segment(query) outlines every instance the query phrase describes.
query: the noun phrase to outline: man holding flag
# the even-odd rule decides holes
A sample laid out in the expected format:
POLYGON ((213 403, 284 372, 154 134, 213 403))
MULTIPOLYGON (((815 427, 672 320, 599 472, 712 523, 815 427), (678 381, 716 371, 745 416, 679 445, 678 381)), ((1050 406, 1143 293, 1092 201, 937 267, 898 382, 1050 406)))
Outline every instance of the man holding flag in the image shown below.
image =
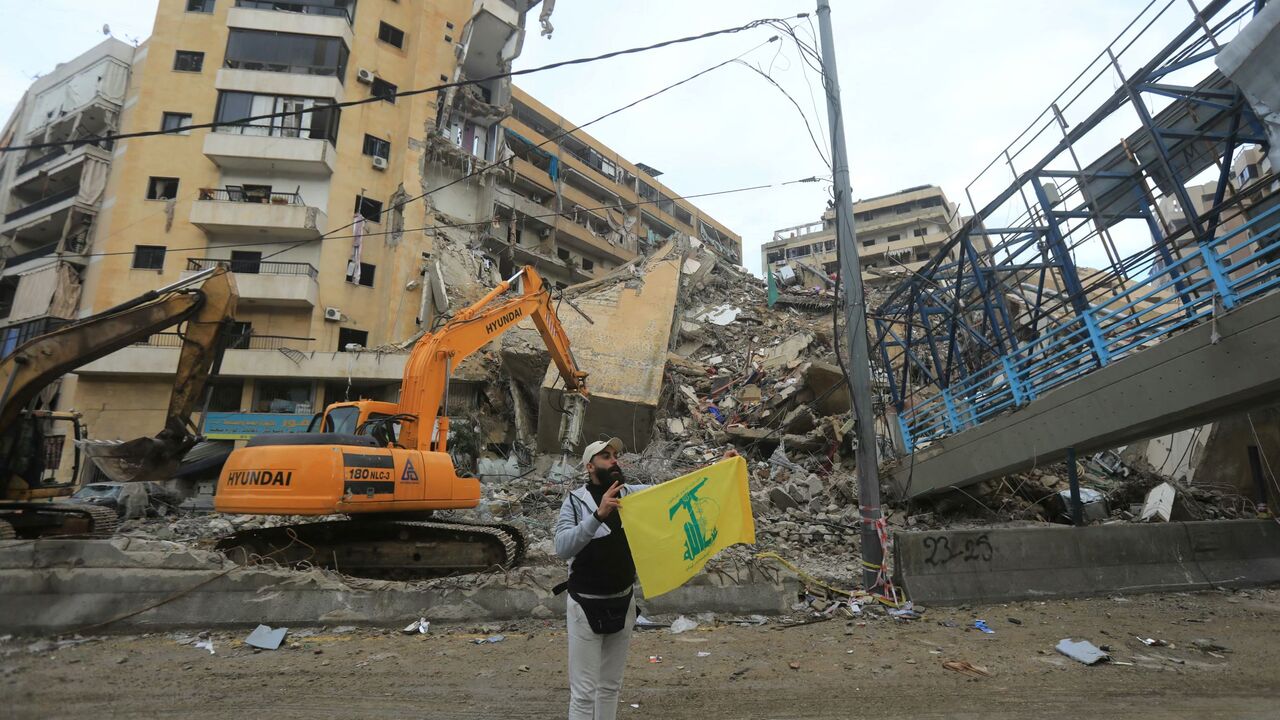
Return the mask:
POLYGON ((560 588, 567 587, 566 613, 569 641, 570 720, 612 720, 615 716, 635 614, 634 586, 638 567, 646 598, 677 588, 700 570, 707 560, 721 549, 737 542, 754 543, 754 529, 746 483, 746 463, 730 448, 723 462, 656 486, 627 484, 618 460, 624 446, 618 438, 587 444, 582 457, 588 483, 567 494, 554 530, 556 555, 569 562, 569 581, 560 588), (623 528, 624 512, 631 535, 623 528))

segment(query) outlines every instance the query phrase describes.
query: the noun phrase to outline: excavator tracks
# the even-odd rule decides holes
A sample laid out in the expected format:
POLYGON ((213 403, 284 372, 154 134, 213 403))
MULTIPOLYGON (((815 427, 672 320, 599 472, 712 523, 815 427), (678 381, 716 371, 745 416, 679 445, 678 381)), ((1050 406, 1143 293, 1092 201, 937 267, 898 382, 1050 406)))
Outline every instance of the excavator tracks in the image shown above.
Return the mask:
MULTIPOLYGON (((12 536, 25 539, 73 536, 84 538, 111 538, 119 525, 115 510, 109 507, 88 504, 6 501, 0 504, 0 523, 7 527, 12 536)), ((0 527, 0 539, 5 539, 4 529, 0 527)))
POLYGON ((319 566, 357 577, 400 580, 411 580, 514 567, 524 560, 525 542, 519 531, 512 526, 419 520, 392 520, 353 519, 318 522, 244 531, 223 538, 216 547, 234 561, 247 564, 264 558, 281 565, 298 567, 319 566))

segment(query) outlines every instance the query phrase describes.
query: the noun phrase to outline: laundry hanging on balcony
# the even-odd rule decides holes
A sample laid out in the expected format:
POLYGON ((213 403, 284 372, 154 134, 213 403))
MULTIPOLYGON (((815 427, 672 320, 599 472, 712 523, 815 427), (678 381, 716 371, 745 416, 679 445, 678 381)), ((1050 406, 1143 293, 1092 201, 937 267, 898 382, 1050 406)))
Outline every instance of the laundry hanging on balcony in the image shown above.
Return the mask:
POLYGON ((359 283, 361 272, 361 262, 362 240, 365 219, 361 214, 357 213, 354 218, 352 225, 352 233, 353 239, 351 256, 348 262, 346 275, 348 282, 359 283))

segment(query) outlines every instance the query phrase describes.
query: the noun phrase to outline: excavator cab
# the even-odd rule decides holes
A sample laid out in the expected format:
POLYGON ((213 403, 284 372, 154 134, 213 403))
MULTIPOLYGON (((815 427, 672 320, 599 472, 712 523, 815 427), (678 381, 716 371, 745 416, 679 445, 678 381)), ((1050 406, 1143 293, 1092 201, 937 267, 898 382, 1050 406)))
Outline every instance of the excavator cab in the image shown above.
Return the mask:
POLYGON ((397 404, 383 401, 360 400, 335 403, 328 406, 323 413, 316 414, 308 428, 308 433, 332 433, 373 437, 381 447, 403 447, 398 440, 403 424, 415 421, 412 416, 404 415, 397 404))

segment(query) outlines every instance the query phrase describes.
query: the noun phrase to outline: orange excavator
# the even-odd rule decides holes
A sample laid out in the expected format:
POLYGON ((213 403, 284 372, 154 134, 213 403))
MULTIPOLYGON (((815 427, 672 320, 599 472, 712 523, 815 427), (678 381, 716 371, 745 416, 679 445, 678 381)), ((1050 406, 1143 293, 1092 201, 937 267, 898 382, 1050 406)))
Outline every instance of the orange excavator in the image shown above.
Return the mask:
POLYGON ((237 561, 265 555, 281 563, 323 565, 351 575, 405 579, 518 565, 524 554, 524 541, 517 529, 504 525, 463 523, 430 518, 432 511, 476 508, 481 496, 479 479, 459 476, 448 452, 449 419, 445 413, 450 372, 464 359, 528 317, 534 322, 567 388, 569 416, 562 425, 561 438, 566 448, 577 444, 581 430, 581 409, 587 396, 586 375, 577 366, 547 286, 533 268, 528 266, 416 342, 406 363, 399 403, 367 400, 331 404, 314 419, 308 433, 260 435, 230 455, 221 472, 215 496, 215 509, 224 513, 312 516, 346 514, 346 518, 243 531, 222 539, 217 546, 237 561))

